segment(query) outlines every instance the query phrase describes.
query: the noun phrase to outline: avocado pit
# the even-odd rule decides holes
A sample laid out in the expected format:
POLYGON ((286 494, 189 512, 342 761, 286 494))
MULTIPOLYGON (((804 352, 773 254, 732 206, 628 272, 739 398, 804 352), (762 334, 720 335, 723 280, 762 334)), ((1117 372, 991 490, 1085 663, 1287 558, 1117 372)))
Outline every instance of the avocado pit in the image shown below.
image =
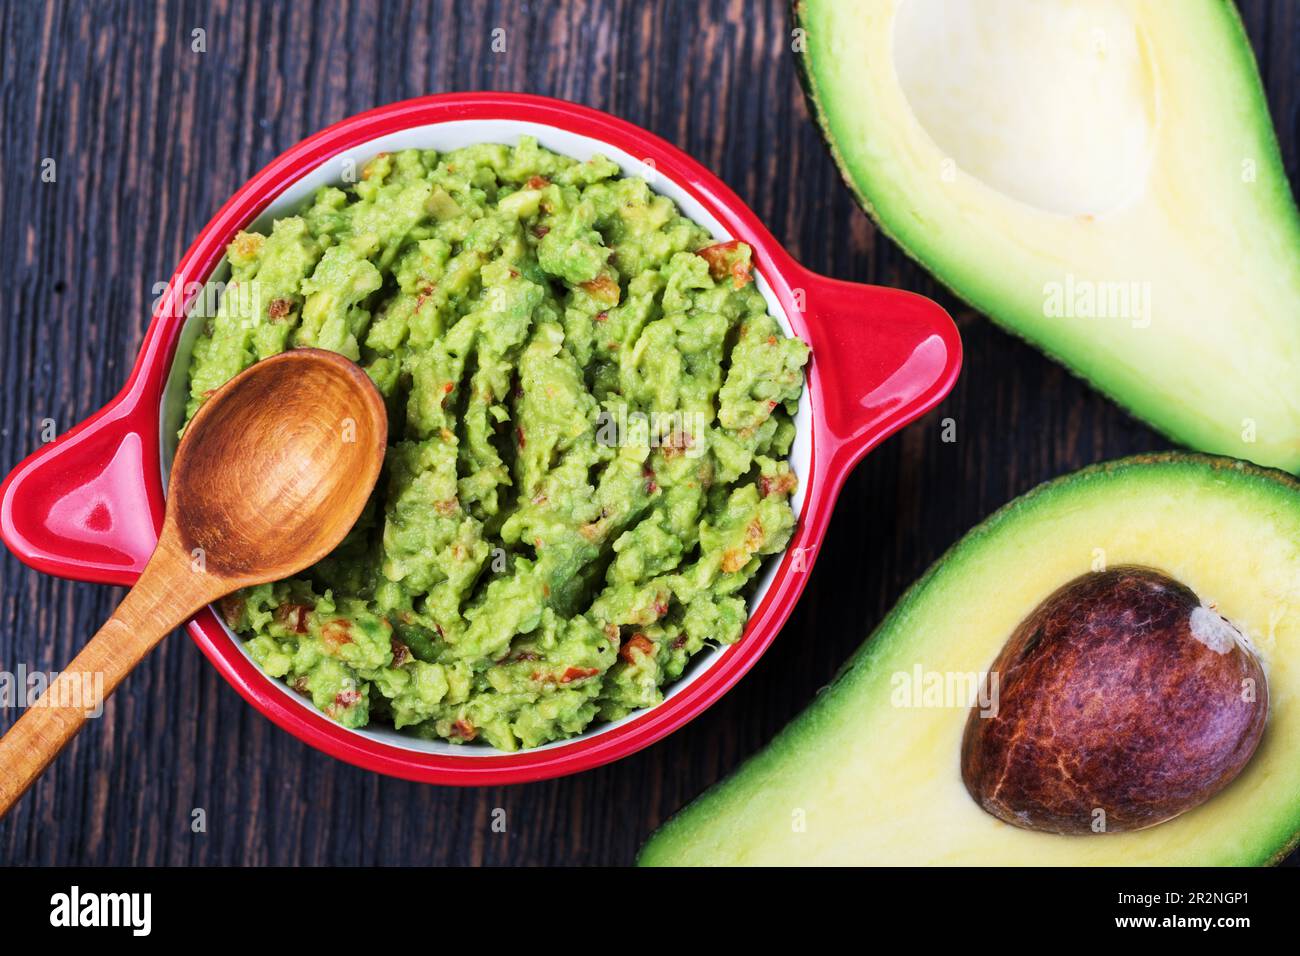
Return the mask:
POLYGON ((1268 711, 1267 683, 1258 657, 1242 633, 1184 585, 1157 570, 1130 566, 1082 575, 1051 594, 1016 629, 989 670, 998 679, 994 712, 972 709, 962 738, 961 771, 967 790, 985 811, 1017 827, 1060 834, 1136 831, 1166 821, 1208 800, 1235 778, 1251 758, 1261 738, 1268 711))

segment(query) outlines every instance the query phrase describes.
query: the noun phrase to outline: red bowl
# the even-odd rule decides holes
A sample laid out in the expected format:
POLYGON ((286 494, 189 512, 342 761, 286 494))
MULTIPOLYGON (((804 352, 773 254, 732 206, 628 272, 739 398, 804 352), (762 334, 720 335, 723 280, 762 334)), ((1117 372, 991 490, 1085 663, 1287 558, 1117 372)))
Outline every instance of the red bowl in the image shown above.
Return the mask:
POLYGON ((433 95, 378 108, 334 125, 286 151, 237 191, 198 235, 159 301, 126 387, 104 409, 19 464, 0 487, 0 537, 20 559, 39 570, 73 579, 116 584, 133 584, 155 546, 164 511, 163 394, 190 306, 223 260, 224 250, 236 232, 328 171, 327 163, 363 159, 386 144, 452 138, 512 142, 520 132, 535 132, 543 145, 567 153, 579 142, 597 146, 632 172, 653 170, 654 183, 721 238, 738 238, 753 247, 760 287, 789 330, 812 346, 801 425, 799 521, 793 539, 754 600, 744 636, 676 686, 663 703, 608 726, 534 750, 509 755, 481 748, 429 749, 391 734, 352 731, 332 722, 260 671, 209 607, 187 624, 194 641, 238 692, 277 725, 326 753, 362 767, 407 779, 443 784, 472 785, 534 781, 596 767, 644 748, 698 715, 733 686, 767 648, 791 611, 807 580, 846 473, 870 448, 941 401, 958 376, 961 351, 959 335, 945 310, 918 294, 824 278, 797 264, 742 202, 713 174, 667 142, 627 122, 589 108, 545 97, 499 93, 433 95))

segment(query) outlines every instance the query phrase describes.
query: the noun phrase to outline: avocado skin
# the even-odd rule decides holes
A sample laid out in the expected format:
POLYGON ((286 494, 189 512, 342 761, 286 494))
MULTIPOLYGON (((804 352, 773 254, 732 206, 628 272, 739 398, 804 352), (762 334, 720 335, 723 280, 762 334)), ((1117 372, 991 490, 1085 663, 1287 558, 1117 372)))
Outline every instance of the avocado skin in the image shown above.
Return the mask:
MULTIPOLYGON (((914 261, 923 267, 946 290, 990 319, 1003 330, 1030 345, 1064 368, 1076 378, 1096 387, 1087 375, 1077 370, 1069 359, 1050 344, 1031 339, 1012 321, 968 298, 925 258, 879 214, 871 198, 856 180, 830 129, 813 74, 813 59, 809 45, 805 42, 804 50, 795 53, 796 71, 814 126, 855 202, 871 219, 878 230, 914 261)), ((1233 32, 1241 65, 1253 79, 1254 91, 1267 116, 1267 98, 1259 73, 1257 61, 1239 12, 1232 0, 1222 0, 1221 6, 1227 29, 1233 32)), ((1186 438, 1159 420, 1158 413, 1150 413, 1110 389, 1100 389, 1104 394, 1133 417, 1173 441, 1187 446, 1186 438)), ((792 22, 796 28, 808 30, 808 0, 790 0, 789 7, 792 22)), ((1284 169, 1275 127, 1270 123, 1267 130, 1269 153, 1260 160, 1284 169)), ((1300 210, 1291 197, 1288 214, 1294 224, 1300 224, 1300 210)), ((1300 475, 1300 464, 1291 469, 1300 475)), ((1276 465, 1290 464, 1282 462, 1270 462, 1276 465)))
MULTIPOLYGON (((1203 474, 1223 472, 1250 481, 1262 494, 1281 496, 1290 507, 1300 510, 1300 480, 1283 471, 1225 457, 1183 452, 1146 453, 1097 464, 1043 483, 998 509, 949 548, 912 584, 869 637, 840 668, 826 687, 767 745, 661 825, 644 844, 635 861, 638 866, 681 865, 675 860, 673 841, 690 827, 699 828, 702 824, 685 819, 691 810, 722 796, 732 782, 743 776, 746 769, 765 761, 791 759, 805 736, 818 730, 818 724, 826 722, 829 707, 842 706, 835 698, 849 677, 858 669, 868 666, 878 646, 878 636, 892 635, 924 596, 929 584, 948 563, 962 563, 967 552, 974 550, 1019 513, 1050 502, 1060 488, 1093 482, 1127 471, 1158 467, 1203 474)), ((1277 865, 1300 845, 1300 816, 1293 821, 1291 835, 1259 864, 1277 865)))

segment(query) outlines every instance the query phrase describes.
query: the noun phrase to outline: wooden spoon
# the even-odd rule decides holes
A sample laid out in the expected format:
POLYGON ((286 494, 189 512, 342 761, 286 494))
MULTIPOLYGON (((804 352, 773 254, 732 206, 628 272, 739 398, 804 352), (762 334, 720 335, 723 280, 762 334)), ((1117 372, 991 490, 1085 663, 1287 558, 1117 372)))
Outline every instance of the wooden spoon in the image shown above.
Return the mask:
POLYGON ((158 545, 140 578, 109 620, 0 741, 0 816, 10 808, 125 676, 168 634, 205 605, 243 587, 287 578, 317 562, 337 546, 357 520, 379 476, 387 441, 387 409, 370 379, 358 366, 338 354, 314 349, 295 349, 254 364, 215 392, 196 413, 179 444, 171 474, 165 518, 158 545))

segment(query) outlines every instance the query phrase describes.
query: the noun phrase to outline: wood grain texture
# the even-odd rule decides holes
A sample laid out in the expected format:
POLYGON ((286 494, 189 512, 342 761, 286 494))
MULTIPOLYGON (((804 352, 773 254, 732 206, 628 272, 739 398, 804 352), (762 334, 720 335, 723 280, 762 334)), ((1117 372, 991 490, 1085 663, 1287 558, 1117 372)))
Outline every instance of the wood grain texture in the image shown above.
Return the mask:
MULTIPOLYGON (((232 191, 284 148, 329 123, 377 104, 431 92, 478 89, 523 90, 564 97, 614 112, 671 140, 722 176, 806 265, 838 277, 902 286, 935 296, 957 316, 966 347, 964 376, 942 407, 880 448, 851 475, 805 597, 771 651, 724 700, 683 730, 636 756, 579 777, 514 788, 443 789, 385 779, 334 761, 281 732, 241 701, 186 638, 166 640, 0 826, 0 863, 163 864, 625 864, 657 823, 749 755, 805 705, 914 579, 968 528, 1007 500, 1044 480, 1097 461, 1168 444, 1052 363, 959 303, 880 235, 853 204, 806 115, 790 52, 785 4, 739 0, 385 3, 27 3, 0 3, 0 271, 9 300, 0 321, 0 465, 7 470, 38 444, 44 418, 65 430, 109 399, 124 379, 139 346, 157 284, 165 283, 186 245, 232 191), (958 441, 940 442, 940 421, 955 419, 958 441), (505 29, 506 53, 491 53, 492 29, 505 29), (194 29, 205 29, 207 53, 191 51, 194 29), (57 182, 40 180, 45 158, 56 161, 57 182), (206 833, 191 832, 196 808, 206 815, 206 833), (504 810, 505 833, 492 826, 504 810)), ((46 578, 0 555, 0 668, 55 668, 68 661, 111 612, 121 592, 46 578)), ((1293 185, 1300 160, 1300 4, 1249 0, 1241 8, 1257 53, 1293 185)))
POLYGON ((6 814, 87 722, 101 716, 105 699, 162 639, 169 636, 199 609, 234 589, 216 577, 194 573, 189 552, 178 540, 175 525, 167 525, 148 565, 112 615, 69 663, 62 665, 57 677, 31 706, 26 707, 0 740, 0 814, 6 814))

